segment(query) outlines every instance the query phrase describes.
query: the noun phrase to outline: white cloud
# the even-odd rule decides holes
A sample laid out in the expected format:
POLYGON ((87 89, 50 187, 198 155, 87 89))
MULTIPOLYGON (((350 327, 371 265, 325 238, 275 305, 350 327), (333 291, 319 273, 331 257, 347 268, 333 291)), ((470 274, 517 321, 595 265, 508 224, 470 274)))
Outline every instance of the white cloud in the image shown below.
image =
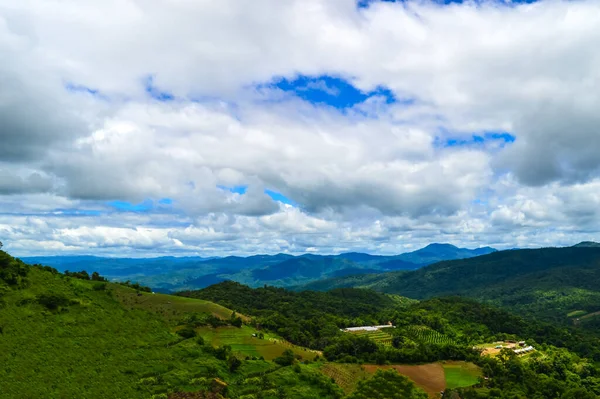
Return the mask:
MULTIPOLYGON (((235 253, 361 250, 392 253, 437 240, 464 245, 492 244, 502 247, 562 244, 593 238, 600 228, 598 216, 600 72, 600 4, 592 1, 544 1, 530 5, 504 6, 494 2, 441 6, 430 2, 376 3, 360 11, 352 0, 269 1, 74 1, 0 0, 0 83, 0 233, 8 248, 23 252, 178 253, 235 253), (413 99, 412 104, 388 104, 375 97, 342 112, 332 107, 311 104, 270 87, 255 87, 282 75, 291 79, 298 74, 340 76, 367 92, 380 85, 389 88, 398 99, 413 99), (136 203, 170 197, 174 204, 142 214, 119 213, 107 202, 117 200, 136 203), (498 141, 451 147, 443 145, 449 139, 463 140, 492 131, 508 131, 517 138, 513 144, 500 145, 498 141), (173 94, 176 100, 162 103, 151 98, 145 87, 150 76, 155 90, 173 94), (300 206, 291 208, 271 199, 264 190, 279 192, 300 206), (245 195, 218 187, 248 186, 245 195)), ((307 86, 336 95, 341 92, 319 80, 307 86)))

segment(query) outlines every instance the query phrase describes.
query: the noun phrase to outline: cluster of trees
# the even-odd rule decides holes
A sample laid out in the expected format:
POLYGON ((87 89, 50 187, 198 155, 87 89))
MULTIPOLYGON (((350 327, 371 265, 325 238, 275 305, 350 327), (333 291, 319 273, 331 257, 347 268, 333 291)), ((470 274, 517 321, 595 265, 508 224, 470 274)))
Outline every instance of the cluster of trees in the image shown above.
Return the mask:
MULTIPOLYGON (((78 272, 71 272, 65 269, 64 275, 66 276, 83 280, 102 282, 107 282, 108 280, 95 271, 90 275, 87 271, 83 270, 78 272)), ((150 287, 144 286, 138 283, 133 283, 129 280, 123 282, 114 282, 121 285, 143 292, 152 292, 152 289, 150 287)))
POLYGON ((331 338, 340 334, 340 328, 356 325, 374 324, 384 322, 378 318, 379 310, 394 306, 395 302, 388 296, 370 291, 355 289, 340 289, 325 293, 307 291, 298 293, 280 288, 268 287, 253 289, 238 283, 228 281, 197 291, 181 292, 179 295, 209 300, 254 316, 254 321, 258 328, 271 330, 294 344, 321 350, 329 344, 331 338))
POLYGON ((511 399, 515 398, 540 399, 591 399, 600 397, 600 371, 597 366, 577 356, 565 349, 559 349, 551 347, 544 347, 543 354, 535 353, 525 358, 518 357, 512 350, 504 349, 498 357, 482 357, 478 362, 483 369, 485 390, 468 388, 447 391, 445 397, 468 399, 498 398, 511 399))
POLYGON ((422 390, 418 388, 407 378, 399 374, 393 370, 379 370, 373 377, 367 380, 360 381, 356 390, 346 399, 427 399, 428 395, 422 390))
POLYGON ((5 252, 0 250, 0 283, 4 283, 10 286, 22 286, 26 284, 26 279, 28 272, 28 266, 18 259, 13 258, 5 252))
POLYGON ((98 272, 94 271, 90 276, 88 272, 84 270, 77 272, 71 272, 67 270, 65 270, 64 275, 66 276, 84 280, 99 281, 104 282, 108 281, 107 279, 101 276, 98 272))

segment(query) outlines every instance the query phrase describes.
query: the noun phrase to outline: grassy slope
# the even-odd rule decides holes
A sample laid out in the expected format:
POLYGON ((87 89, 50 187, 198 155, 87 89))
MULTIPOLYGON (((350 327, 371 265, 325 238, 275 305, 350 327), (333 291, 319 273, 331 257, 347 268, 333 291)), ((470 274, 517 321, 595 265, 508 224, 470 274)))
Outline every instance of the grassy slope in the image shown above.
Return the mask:
POLYGON ((198 334, 214 346, 230 345, 233 351, 245 356, 263 357, 267 360, 272 360, 280 356, 286 349, 290 349, 304 360, 312 360, 321 353, 296 346, 271 333, 265 333, 264 340, 251 336, 258 331, 249 326, 245 325, 241 328, 227 326, 215 328, 207 327, 202 327, 197 330, 198 334))
POLYGON ((181 366, 166 345, 177 340, 169 331, 163 320, 140 310, 126 310, 105 291, 93 291, 91 283, 78 280, 65 279, 47 272, 32 269, 29 275, 30 285, 27 289, 9 292, 4 298, 7 304, 0 312, 0 323, 3 327, 3 333, 0 339, 0 351, 3 355, 3 363, 0 369, 0 381, 9 381, 0 392, 0 397, 6 398, 25 397, 33 398, 92 397, 121 397, 136 398, 149 396, 136 389, 138 378, 160 367, 165 369, 181 366), (35 296, 49 292, 64 295, 80 303, 71 305, 65 312, 52 313, 33 301, 35 296))
MULTIPOLYGON (((264 361, 245 361, 237 373, 230 373, 225 362, 203 352, 194 339, 184 340, 174 334, 176 319, 185 312, 210 312, 228 318, 232 311, 213 303, 191 299, 148 294, 138 295, 132 289, 109 284, 107 290, 99 291, 92 289, 95 283, 70 278, 31 268, 28 277, 28 287, 17 290, 3 288, 0 309, 0 352, 2 360, 0 367, 0 398, 149 398, 154 394, 175 391, 197 391, 205 388, 201 378, 218 376, 228 382, 233 393, 252 388, 251 384, 246 384, 244 375, 277 368, 273 363, 264 361), (62 309, 50 311, 36 302, 36 296, 51 292, 70 299, 71 303, 62 309)), ((282 394, 297 398, 330 397, 327 389, 303 380, 304 366, 301 374, 280 370, 270 374, 260 383, 275 390, 268 398, 275 398, 282 394), (287 385, 280 386, 283 380, 287 385)), ((314 372, 306 369, 306 376, 314 372)))
MULTIPOLYGON (((137 295, 132 290, 126 287, 115 285, 112 289, 117 299, 128 308, 135 308, 149 311, 160 314, 164 318, 171 320, 180 318, 184 313, 209 313, 215 316, 223 319, 227 319, 231 316, 232 310, 218 304, 208 301, 183 297, 161 294, 142 293, 141 297, 137 295)), ((250 317, 240 314, 238 314, 244 321, 248 321, 250 317)))

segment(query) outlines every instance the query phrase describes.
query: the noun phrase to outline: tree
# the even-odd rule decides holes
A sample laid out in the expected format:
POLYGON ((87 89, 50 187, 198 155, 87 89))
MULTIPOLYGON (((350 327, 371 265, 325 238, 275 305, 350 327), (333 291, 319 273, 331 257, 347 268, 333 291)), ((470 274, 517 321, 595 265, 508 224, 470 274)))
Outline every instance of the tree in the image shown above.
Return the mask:
POLYGON ((352 399, 427 399, 428 395, 423 391, 415 386, 408 378, 398 374, 395 370, 379 371, 371 379, 360 381, 358 387, 354 393, 347 398, 352 399))
POLYGON ((196 336, 196 332, 193 327, 189 326, 186 326, 181 329, 177 331, 177 334, 186 339, 193 338, 196 336))
POLYGON ((289 349, 286 349, 281 356, 274 359, 273 361, 278 364, 282 366, 288 366, 294 363, 296 359, 296 357, 293 351, 289 349))
POLYGON ((230 372, 235 372, 242 364, 241 360, 240 360, 235 356, 230 356, 227 362, 230 372))
POLYGON ((3 245, 3 244, 0 240, 0 251, 2 249, 3 245))
POLYGON ((91 276, 91 280, 96 281, 107 281, 107 279, 101 276, 98 272, 94 271, 91 276))

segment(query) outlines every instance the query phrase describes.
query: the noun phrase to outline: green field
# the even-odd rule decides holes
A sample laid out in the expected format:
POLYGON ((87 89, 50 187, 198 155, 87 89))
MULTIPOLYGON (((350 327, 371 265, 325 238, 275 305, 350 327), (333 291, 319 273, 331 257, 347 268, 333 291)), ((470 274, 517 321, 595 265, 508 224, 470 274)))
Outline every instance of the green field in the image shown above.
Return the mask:
POLYGON ((320 353, 295 346, 280 338, 272 334, 266 333, 264 339, 251 336, 259 332, 248 325, 244 325, 240 328, 229 326, 215 328, 209 327, 201 327, 196 329, 197 333, 214 346, 230 345, 233 351, 241 354, 247 356, 260 358, 261 356, 267 360, 271 360, 281 355, 286 349, 290 349, 296 354, 305 359, 312 360, 320 353))
POLYGON ((451 389, 472 386, 478 383, 481 372, 480 368, 471 363, 461 362, 448 362, 442 364, 446 381, 446 386, 451 389))
POLYGON ((584 316, 584 315, 588 314, 588 312, 581 310, 576 310, 567 314, 567 317, 571 318, 584 316))

